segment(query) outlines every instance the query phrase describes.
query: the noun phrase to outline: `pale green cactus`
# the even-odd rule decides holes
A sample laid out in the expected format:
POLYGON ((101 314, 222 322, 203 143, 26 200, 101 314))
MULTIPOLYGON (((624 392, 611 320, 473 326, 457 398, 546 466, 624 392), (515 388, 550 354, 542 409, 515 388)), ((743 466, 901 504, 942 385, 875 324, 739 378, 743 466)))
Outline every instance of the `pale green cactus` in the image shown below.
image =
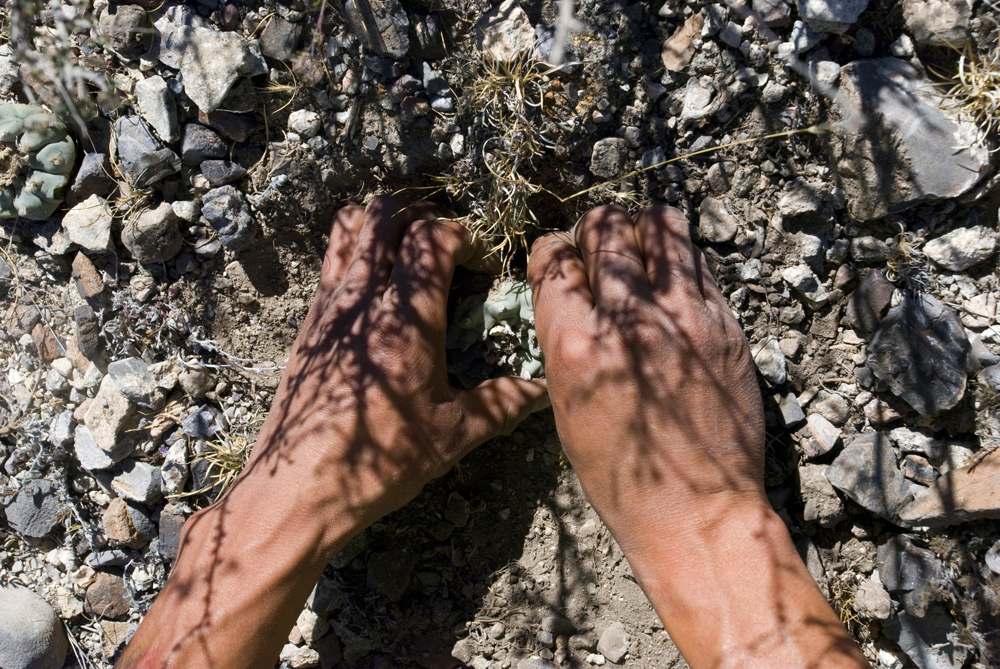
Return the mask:
POLYGON ((544 373, 543 357, 535 335, 533 303, 530 288, 526 282, 507 280, 495 287, 486 299, 478 296, 467 297, 459 302, 447 333, 448 369, 467 387, 483 379, 512 375, 528 379, 541 377, 544 373))
POLYGON ((19 216, 32 220, 44 220, 54 213, 63 199, 63 193, 70 177, 76 154, 75 144, 63 123, 53 115, 38 107, 18 104, 0 104, 0 218, 11 218, 19 216))

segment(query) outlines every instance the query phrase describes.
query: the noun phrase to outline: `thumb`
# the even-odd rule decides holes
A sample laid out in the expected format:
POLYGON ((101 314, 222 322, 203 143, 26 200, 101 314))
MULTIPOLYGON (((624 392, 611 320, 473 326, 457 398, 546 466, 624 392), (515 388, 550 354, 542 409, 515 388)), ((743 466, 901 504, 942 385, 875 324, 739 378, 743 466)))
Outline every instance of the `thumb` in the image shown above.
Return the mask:
POLYGON ((519 423, 532 413, 550 406, 550 402, 545 379, 526 380, 516 377, 503 377, 484 381, 471 389, 460 391, 455 399, 464 417, 463 424, 466 433, 464 443, 468 444, 466 452, 493 437, 512 432, 519 423))

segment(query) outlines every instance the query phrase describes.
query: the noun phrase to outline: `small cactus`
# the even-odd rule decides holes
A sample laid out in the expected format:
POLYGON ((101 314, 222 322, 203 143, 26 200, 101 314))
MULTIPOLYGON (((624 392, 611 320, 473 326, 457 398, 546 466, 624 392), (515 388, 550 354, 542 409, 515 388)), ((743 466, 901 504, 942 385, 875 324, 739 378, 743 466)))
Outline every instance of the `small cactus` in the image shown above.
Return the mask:
POLYGON ((68 135, 65 125, 53 115, 38 107, 19 104, 0 104, 0 218, 22 217, 32 220, 43 220, 51 216, 60 204, 74 164, 76 152, 74 141, 68 135))

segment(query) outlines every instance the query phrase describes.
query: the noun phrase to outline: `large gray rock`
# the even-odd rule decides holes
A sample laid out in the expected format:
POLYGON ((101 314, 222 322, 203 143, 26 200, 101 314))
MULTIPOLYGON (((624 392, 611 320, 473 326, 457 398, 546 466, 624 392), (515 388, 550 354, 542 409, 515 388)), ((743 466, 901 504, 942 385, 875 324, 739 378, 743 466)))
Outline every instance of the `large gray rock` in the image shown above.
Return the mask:
POLYGON ((176 102, 164 79, 160 76, 156 75, 140 81, 135 84, 136 106, 138 112, 164 142, 171 143, 176 142, 179 138, 179 126, 177 116, 176 102))
POLYGON ((902 0, 901 4, 904 19, 911 35, 916 43, 940 46, 963 47, 968 39, 971 14, 971 5, 965 0, 902 0))
POLYGON ((55 487, 50 481, 29 482, 6 503, 5 509, 8 525, 17 532, 25 536, 38 538, 43 537, 55 528, 64 509, 57 497, 55 487))
POLYGON ((953 310, 929 295, 915 297, 907 295, 901 303, 890 311, 873 337, 868 349, 867 365, 877 377, 886 383, 894 394, 900 397, 922 414, 935 415, 956 405, 963 397, 966 385, 966 365, 971 347, 959 318, 953 310))
POLYGON ((964 664, 967 653, 966 646, 956 646, 947 636, 954 631, 955 623, 951 616, 943 606, 935 603, 922 618, 905 612, 900 612, 897 618, 884 623, 883 627, 887 635, 897 643, 919 669, 960 669, 964 664))
POLYGON ((841 69, 840 88, 835 104, 846 128, 832 137, 833 157, 848 199, 848 211, 853 218, 866 221, 906 209, 923 200, 957 197, 977 184, 988 163, 988 151, 974 142, 979 132, 972 123, 957 123, 942 112, 935 86, 904 61, 892 57, 852 62, 841 69))
POLYGON ((60 669, 64 664, 68 649, 68 640, 63 625, 50 605, 29 589, 18 587, 2 587, 0 591, 0 667, 7 669, 60 669))
POLYGON ((702 239, 709 242, 720 243, 728 242, 734 238, 738 231, 738 220, 728 211, 723 200, 712 197, 705 197, 701 204, 698 222, 698 229, 702 239))
POLYGON ((996 251, 997 243, 997 235, 995 231, 985 226, 976 226, 967 228, 959 228, 927 242, 924 246, 923 251, 935 264, 952 271, 961 271, 990 259, 996 251))
POLYGON ((859 436, 836 458, 825 475, 833 486, 842 491, 861 506, 889 520, 895 520, 900 510, 912 499, 907 482, 897 465, 894 451, 883 433, 868 433, 859 436))
POLYGON ((162 499, 160 469, 148 463, 128 459, 122 465, 122 472, 112 480, 111 486, 116 493, 127 500, 149 504, 154 504, 162 499))
POLYGON ((798 0, 798 15, 807 22, 817 32, 843 33, 853 24, 868 5, 869 0, 798 0))
POLYGON ((163 202, 157 208, 144 211, 138 216, 130 219, 123 225, 121 237, 122 242, 137 261, 148 264, 163 263, 177 255, 183 247, 183 240, 178 226, 179 220, 169 203, 163 202))
POLYGON ((120 392, 128 399, 144 407, 152 408, 158 389, 154 378, 150 372, 147 364, 139 358, 131 357, 112 362, 108 366, 108 372, 120 392))

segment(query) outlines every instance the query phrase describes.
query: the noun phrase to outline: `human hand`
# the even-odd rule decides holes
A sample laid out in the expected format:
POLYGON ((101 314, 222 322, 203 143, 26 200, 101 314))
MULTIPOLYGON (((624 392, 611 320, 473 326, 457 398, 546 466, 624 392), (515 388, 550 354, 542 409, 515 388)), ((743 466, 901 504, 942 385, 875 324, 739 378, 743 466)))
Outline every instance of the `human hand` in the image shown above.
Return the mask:
POLYGON ((687 221, 677 209, 652 206, 633 219, 620 207, 602 207, 585 214, 572 233, 544 236, 533 248, 527 269, 535 303, 537 337, 545 355, 549 390, 561 441, 588 497, 620 545, 637 580, 691 667, 857 667, 868 666, 798 557, 785 526, 768 504, 763 485, 764 427, 762 404, 748 343, 698 250, 690 241, 687 221))

